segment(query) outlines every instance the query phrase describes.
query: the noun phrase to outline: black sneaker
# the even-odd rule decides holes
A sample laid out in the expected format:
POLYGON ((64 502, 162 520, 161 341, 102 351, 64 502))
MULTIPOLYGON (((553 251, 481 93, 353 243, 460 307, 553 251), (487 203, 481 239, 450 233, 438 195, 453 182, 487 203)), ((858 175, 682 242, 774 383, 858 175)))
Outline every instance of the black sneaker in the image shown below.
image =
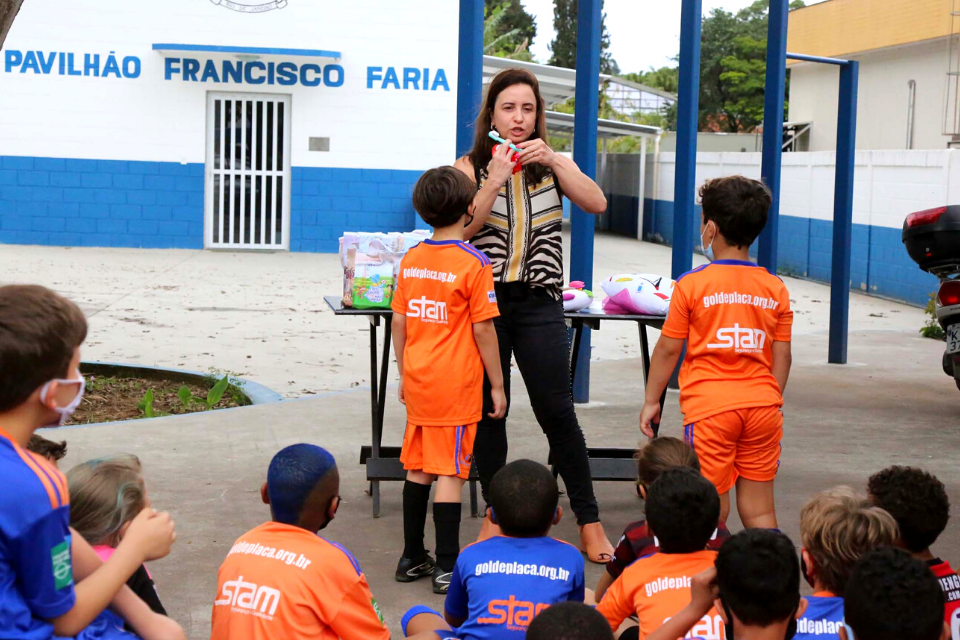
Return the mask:
POLYGON ((436 567, 434 559, 427 553, 422 558, 415 560, 404 557, 401 557, 396 570, 395 577, 396 581, 401 582, 412 582, 422 577, 433 574, 436 567))
POLYGON ((438 566, 433 575, 432 582, 433 592, 437 594, 446 594, 448 590, 451 580, 452 572, 443 572, 438 566))

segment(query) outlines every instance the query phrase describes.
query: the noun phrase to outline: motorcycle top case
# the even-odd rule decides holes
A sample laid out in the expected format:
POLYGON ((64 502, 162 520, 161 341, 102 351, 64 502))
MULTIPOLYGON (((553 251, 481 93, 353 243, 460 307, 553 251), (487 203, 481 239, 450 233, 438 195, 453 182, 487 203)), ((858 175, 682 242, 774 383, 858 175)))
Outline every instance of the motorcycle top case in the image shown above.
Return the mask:
POLYGON ((911 258, 925 271, 935 271, 941 267, 960 264, 960 205, 949 206, 918 212, 907 217, 903 225, 902 240, 911 258))

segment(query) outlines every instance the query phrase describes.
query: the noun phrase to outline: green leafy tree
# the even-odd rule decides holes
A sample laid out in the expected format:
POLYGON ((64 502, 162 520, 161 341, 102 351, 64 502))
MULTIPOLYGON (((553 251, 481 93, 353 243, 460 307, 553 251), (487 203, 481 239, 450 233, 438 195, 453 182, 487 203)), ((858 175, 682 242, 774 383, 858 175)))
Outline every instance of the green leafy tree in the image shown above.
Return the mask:
POLYGON ((533 17, 526 12, 519 0, 486 0, 485 7, 484 40, 484 54, 518 60, 536 62, 528 48, 536 34, 536 26, 533 17))
MULTIPOLYGON (((556 36, 549 47, 552 53, 549 63, 550 65, 568 68, 576 68, 577 32, 577 14, 578 4, 577 0, 554 0, 554 27, 556 31, 556 36)), ((606 14, 602 13, 601 22, 600 73, 618 75, 620 71, 618 66, 609 51, 610 37, 605 25, 606 14)))

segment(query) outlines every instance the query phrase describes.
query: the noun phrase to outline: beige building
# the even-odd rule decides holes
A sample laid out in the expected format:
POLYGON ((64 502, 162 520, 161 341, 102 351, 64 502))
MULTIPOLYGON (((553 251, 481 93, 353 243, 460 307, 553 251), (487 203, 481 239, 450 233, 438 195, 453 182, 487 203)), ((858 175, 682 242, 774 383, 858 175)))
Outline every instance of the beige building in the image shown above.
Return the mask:
MULTIPOLYGON (((858 108, 857 149, 942 149, 960 143, 960 30, 960 0, 828 0, 819 4, 792 11, 789 16, 788 52, 856 60, 860 62, 858 108)), ((797 150, 835 150, 838 100, 838 67, 831 65, 790 61, 789 122, 809 127, 802 135, 797 150)))

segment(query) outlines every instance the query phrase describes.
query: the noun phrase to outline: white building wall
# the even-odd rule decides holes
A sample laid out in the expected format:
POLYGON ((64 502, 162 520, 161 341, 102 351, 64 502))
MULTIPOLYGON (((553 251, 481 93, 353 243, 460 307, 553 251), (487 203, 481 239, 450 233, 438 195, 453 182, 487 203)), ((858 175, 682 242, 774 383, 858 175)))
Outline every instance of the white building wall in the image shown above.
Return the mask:
MULTIPOLYGON (((849 56, 859 62, 858 120, 856 144, 858 149, 906 149, 908 81, 916 80, 916 103, 913 149, 945 149, 949 138, 941 134, 947 77, 949 42, 946 38, 849 56)), ((809 151, 836 150, 836 138, 839 72, 837 66, 811 63, 799 63, 790 66, 789 122, 813 122, 809 151)))

